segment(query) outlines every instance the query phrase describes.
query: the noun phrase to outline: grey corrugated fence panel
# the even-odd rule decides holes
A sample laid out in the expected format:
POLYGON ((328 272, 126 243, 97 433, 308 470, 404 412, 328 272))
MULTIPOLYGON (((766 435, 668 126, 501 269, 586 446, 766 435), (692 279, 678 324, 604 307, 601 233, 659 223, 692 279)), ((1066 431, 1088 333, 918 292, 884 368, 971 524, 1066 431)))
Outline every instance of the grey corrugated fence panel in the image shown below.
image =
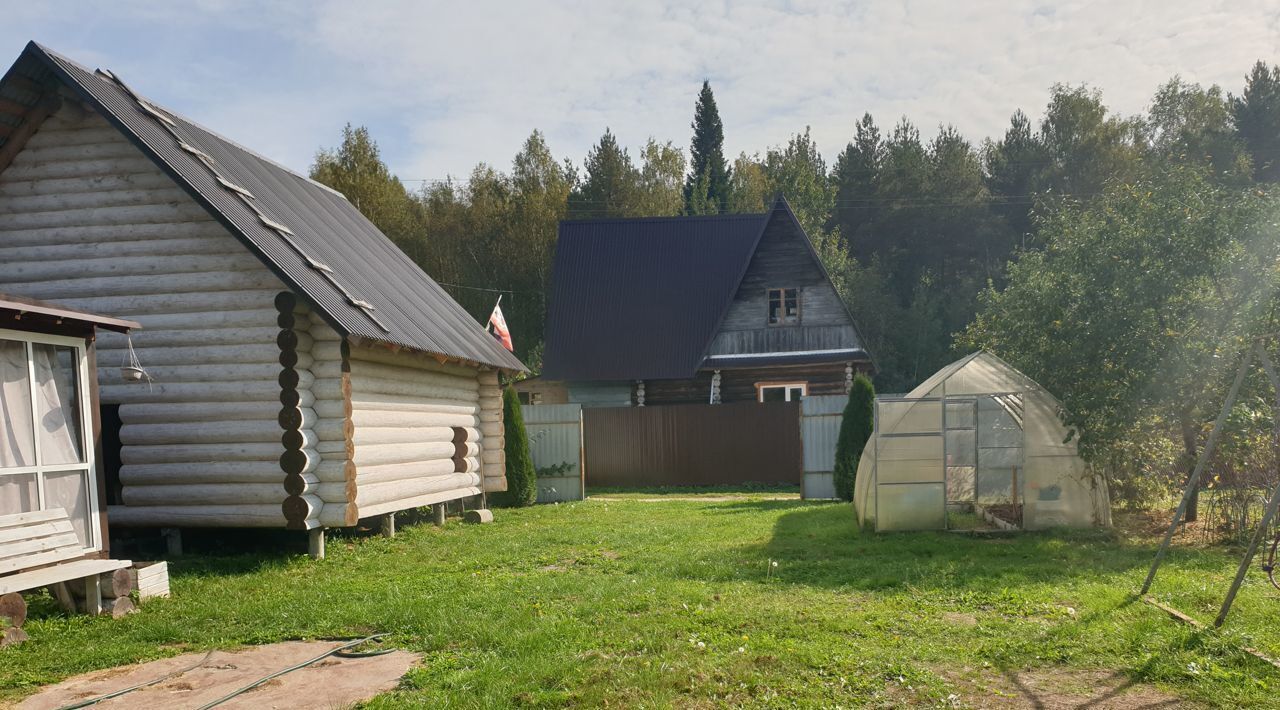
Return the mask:
POLYGON ((804 482, 802 493, 805 498, 836 498, 833 475, 835 460, 835 452, 843 411, 848 398, 843 395, 808 396, 802 400, 802 413, 801 426, 804 451, 804 482))
POLYGON ((540 469, 564 463, 571 463, 572 467, 554 477, 538 477, 538 502, 543 503, 576 500, 581 500, 583 492, 581 474, 581 404, 560 404, 556 405, 522 405, 522 414, 529 439, 531 455, 535 466, 540 469))

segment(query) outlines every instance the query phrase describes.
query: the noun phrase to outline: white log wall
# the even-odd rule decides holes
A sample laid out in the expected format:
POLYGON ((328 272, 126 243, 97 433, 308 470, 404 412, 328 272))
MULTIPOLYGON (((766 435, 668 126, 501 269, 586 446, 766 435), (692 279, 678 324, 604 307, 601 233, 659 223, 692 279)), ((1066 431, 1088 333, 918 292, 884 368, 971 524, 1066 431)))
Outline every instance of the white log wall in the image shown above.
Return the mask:
MULTIPOLYGON (((406 351, 394 352, 376 344, 356 344, 349 346, 351 441, 355 471, 355 506, 360 517, 473 495, 483 491, 482 460, 489 444, 481 429, 481 388, 478 369, 442 364, 430 356, 406 351), (459 429, 465 440, 456 440, 459 429)), ((314 366, 317 384, 341 375, 332 362, 317 362, 314 366)), ((332 405, 322 405, 317 413, 323 418, 332 405)), ((328 495, 328 484, 321 482, 321 497, 328 495)), ((328 427, 322 427, 322 435, 328 435, 328 427)))
POLYGON ((480 413, 479 417, 483 440, 488 446, 482 457, 481 471, 483 478, 483 487, 486 492, 498 492, 507 490, 505 462, 505 442, 503 418, 502 392, 496 371, 479 372, 480 413))
MULTIPOLYGON (((126 355, 124 336, 99 331, 98 356, 101 402, 121 404, 123 506, 111 506, 112 525, 283 526, 280 408, 278 329, 273 299, 285 286, 244 246, 102 118, 92 114, 78 121, 59 114, 47 119, 0 178, 0 290, 139 321, 144 327, 132 336, 136 354, 155 382, 124 383, 118 370, 126 355)), ((309 470, 306 500, 319 510, 319 479, 309 470)), ((308 393, 304 402, 308 422, 315 423, 314 394, 308 393)), ((300 378, 300 389, 313 386, 310 371, 300 378)), ((297 364, 304 371, 312 365, 309 351, 297 364)), ((306 442, 314 448, 318 437, 305 427, 306 442)))

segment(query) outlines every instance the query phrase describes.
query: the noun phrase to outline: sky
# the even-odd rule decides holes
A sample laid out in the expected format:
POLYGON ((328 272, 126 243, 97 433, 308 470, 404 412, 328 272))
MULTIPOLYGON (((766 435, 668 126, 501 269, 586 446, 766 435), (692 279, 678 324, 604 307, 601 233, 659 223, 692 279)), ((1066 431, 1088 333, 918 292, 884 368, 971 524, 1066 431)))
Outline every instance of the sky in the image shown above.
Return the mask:
POLYGON ((367 126, 391 168, 412 189, 422 181, 467 176, 479 161, 505 170, 531 130, 542 130, 555 156, 579 163, 607 126, 635 156, 649 136, 688 149, 694 101, 703 79, 711 81, 724 125, 726 155, 762 152, 808 127, 830 162, 851 138, 857 118, 869 111, 885 129, 906 115, 929 137, 943 124, 952 124, 973 141, 1003 133, 1013 110, 1021 108, 1038 121, 1053 83, 1090 84, 1113 110, 1127 115, 1143 111, 1157 87, 1172 76, 1238 93, 1253 62, 1280 63, 1280 0, 1049 2, 1005 0, 918 2, 613 2, 597 0, 489 3, 382 0, 251 3, 233 0, 85 3, 53 0, 10 6, 0 27, 0 49, 13 58, 33 39, 89 67, 110 69, 145 96, 298 171, 306 171, 318 148, 335 146, 346 123, 367 126))

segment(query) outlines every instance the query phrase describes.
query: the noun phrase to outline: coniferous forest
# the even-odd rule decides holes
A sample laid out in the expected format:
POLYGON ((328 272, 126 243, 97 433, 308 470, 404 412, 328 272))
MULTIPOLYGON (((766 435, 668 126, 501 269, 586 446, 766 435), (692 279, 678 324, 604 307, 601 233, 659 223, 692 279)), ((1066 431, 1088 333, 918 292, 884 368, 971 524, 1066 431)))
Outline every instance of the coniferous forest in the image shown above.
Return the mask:
MULTIPOLYGON (((1280 236, 1274 181, 1280 180, 1280 67, 1258 62, 1236 87, 1200 86, 1174 77, 1155 90, 1142 114, 1119 115, 1089 86, 1054 85, 1044 106, 1013 110, 1005 133, 989 137, 964 136, 948 125, 920 128, 908 118, 862 116, 830 165, 805 126, 752 154, 726 155, 723 145, 734 119, 718 112, 712 85, 704 82, 694 98, 690 138, 617 136, 607 128, 582 160, 555 155, 535 128, 507 167, 479 164, 465 177, 408 188, 390 172, 368 130, 347 125, 337 147, 318 152, 311 176, 341 191, 480 321, 499 295, 520 357, 537 372, 558 221, 562 219, 760 212, 777 193, 787 197, 848 304, 879 367, 876 390, 902 393, 965 352, 985 348, 1008 360, 1058 396, 1088 458, 1111 471, 1116 498, 1135 502, 1165 493, 1186 474, 1219 407, 1242 346, 1254 335, 1278 331, 1276 291, 1280 236)), ((1215 466, 1225 475, 1254 467, 1275 450, 1258 432, 1277 428, 1273 395, 1252 376, 1235 426, 1215 466)))

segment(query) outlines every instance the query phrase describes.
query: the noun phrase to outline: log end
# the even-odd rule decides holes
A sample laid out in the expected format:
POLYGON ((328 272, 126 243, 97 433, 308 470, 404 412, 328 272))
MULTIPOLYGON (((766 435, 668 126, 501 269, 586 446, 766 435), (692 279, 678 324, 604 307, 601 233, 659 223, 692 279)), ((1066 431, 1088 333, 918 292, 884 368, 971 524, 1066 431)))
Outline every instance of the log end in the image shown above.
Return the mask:
POLYGON ((465 523, 480 524, 493 522, 494 518, 492 511, 487 509, 474 509, 465 511, 463 518, 465 523))
POLYGON ((27 605, 20 593, 12 592, 0 596, 0 627, 21 627, 27 616, 27 605))
POLYGON ((5 647, 19 644, 28 639, 28 635, 22 628, 16 627, 9 627, 0 632, 0 647, 5 647))

